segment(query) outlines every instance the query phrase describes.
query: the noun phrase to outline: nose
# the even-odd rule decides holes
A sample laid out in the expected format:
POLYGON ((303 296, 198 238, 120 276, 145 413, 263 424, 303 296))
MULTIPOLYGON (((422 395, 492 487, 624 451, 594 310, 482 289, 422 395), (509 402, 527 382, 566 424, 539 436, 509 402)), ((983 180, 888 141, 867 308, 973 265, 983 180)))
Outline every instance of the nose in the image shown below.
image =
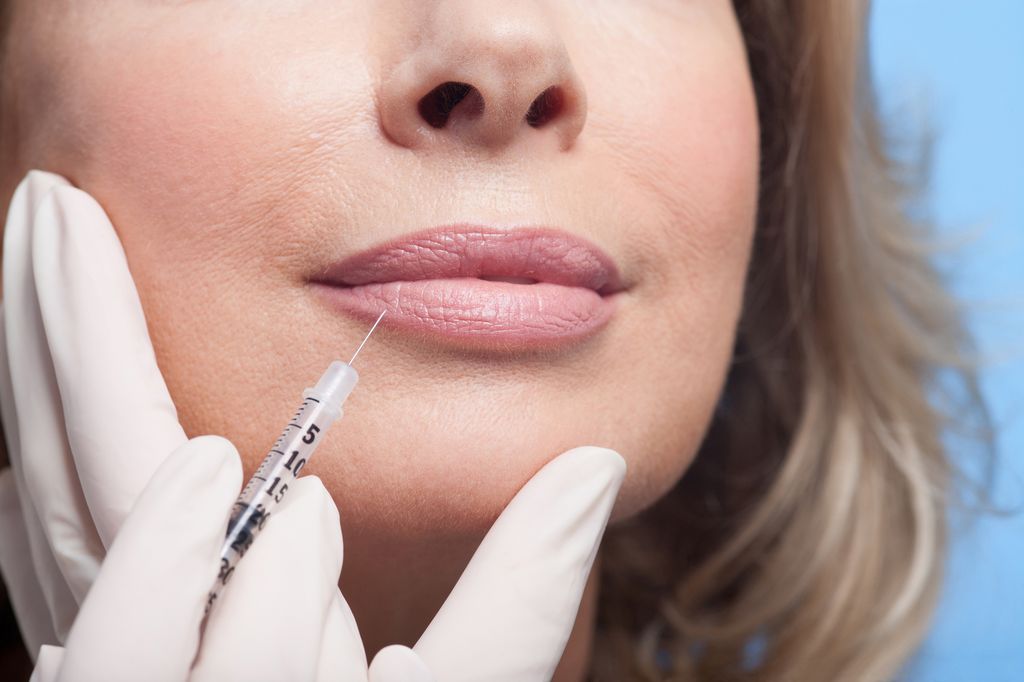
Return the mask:
POLYGON ((491 2, 478 0, 443 0, 422 5, 409 39, 413 46, 384 72, 378 96, 380 119, 385 133, 394 143, 410 148, 458 146, 496 152, 527 136, 552 138, 562 150, 571 147, 583 128, 586 117, 586 96, 561 37, 551 20, 533 0, 507 0, 491 2))

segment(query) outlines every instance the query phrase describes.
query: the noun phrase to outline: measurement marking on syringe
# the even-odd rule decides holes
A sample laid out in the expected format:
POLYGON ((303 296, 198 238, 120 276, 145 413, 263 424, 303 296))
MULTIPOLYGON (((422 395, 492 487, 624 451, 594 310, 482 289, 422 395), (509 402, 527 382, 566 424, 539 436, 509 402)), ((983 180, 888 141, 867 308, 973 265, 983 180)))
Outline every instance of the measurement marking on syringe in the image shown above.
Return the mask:
POLYGON ((358 374, 351 365, 384 315, 383 311, 347 364, 337 359, 330 365, 314 386, 303 392, 303 401, 273 445, 271 449, 236 500, 220 555, 220 572, 207 596, 206 613, 212 608, 221 589, 226 585, 236 566, 261 531, 275 509, 285 496, 291 482, 299 476, 333 422, 342 417, 342 407, 358 381, 358 374), (291 429, 299 429, 299 434, 288 434, 291 429))

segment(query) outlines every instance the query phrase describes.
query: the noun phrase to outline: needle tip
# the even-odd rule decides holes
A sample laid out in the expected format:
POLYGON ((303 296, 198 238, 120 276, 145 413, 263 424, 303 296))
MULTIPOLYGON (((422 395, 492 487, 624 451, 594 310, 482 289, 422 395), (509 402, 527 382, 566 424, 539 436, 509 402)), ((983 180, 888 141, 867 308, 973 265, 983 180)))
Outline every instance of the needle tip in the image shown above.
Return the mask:
POLYGON ((380 314, 357 349, 348 363, 351 366, 354 361, 384 316, 388 312, 384 309, 380 314))

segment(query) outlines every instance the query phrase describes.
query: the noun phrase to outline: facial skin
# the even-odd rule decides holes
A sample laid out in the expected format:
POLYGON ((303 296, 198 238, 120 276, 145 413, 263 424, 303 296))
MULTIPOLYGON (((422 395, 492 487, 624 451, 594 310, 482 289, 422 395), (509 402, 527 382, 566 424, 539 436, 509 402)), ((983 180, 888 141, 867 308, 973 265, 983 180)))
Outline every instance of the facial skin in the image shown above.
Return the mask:
POLYGON ((141 298, 159 362, 188 434, 223 434, 237 445, 251 473, 308 385, 336 358, 347 359, 369 326, 335 312, 307 283, 334 261, 409 232, 458 223, 553 226, 584 237, 611 254, 628 285, 608 326, 584 342, 544 352, 471 350, 380 328, 359 358, 362 381, 306 472, 320 475, 340 508, 346 548, 342 585, 371 654, 389 642, 414 643, 496 516, 526 480, 561 451, 588 443, 621 452, 629 469, 611 522, 633 515, 666 493, 686 470, 702 439, 728 368, 752 239, 758 176, 758 128, 742 39, 728 0, 391 0, 236 2, 229 0, 14 0, 3 78, 2 181, 6 197, 31 167, 60 173, 101 201, 119 232, 141 298), (483 97, 483 113, 456 109, 445 129, 427 127, 416 106, 422 94, 450 79, 469 82, 483 97), (523 122, 532 100, 551 84, 562 88, 568 104, 540 128, 523 122))

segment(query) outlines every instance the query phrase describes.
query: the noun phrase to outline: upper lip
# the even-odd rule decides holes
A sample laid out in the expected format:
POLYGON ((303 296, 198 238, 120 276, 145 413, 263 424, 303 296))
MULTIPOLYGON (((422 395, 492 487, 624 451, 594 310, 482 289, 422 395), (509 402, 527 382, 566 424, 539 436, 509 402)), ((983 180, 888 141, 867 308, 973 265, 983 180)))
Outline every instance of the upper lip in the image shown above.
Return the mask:
POLYGON ((599 247, 585 239, 554 228, 519 228, 505 229, 460 225, 428 229, 391 240, 346 258, 328 267, 319 279, 323 283, 346 287, 382 282, 458 278, 522 278, 535 281, 591 289, 602 295, 610 295, 623 289, 621 275, 612 258, 599 247))

